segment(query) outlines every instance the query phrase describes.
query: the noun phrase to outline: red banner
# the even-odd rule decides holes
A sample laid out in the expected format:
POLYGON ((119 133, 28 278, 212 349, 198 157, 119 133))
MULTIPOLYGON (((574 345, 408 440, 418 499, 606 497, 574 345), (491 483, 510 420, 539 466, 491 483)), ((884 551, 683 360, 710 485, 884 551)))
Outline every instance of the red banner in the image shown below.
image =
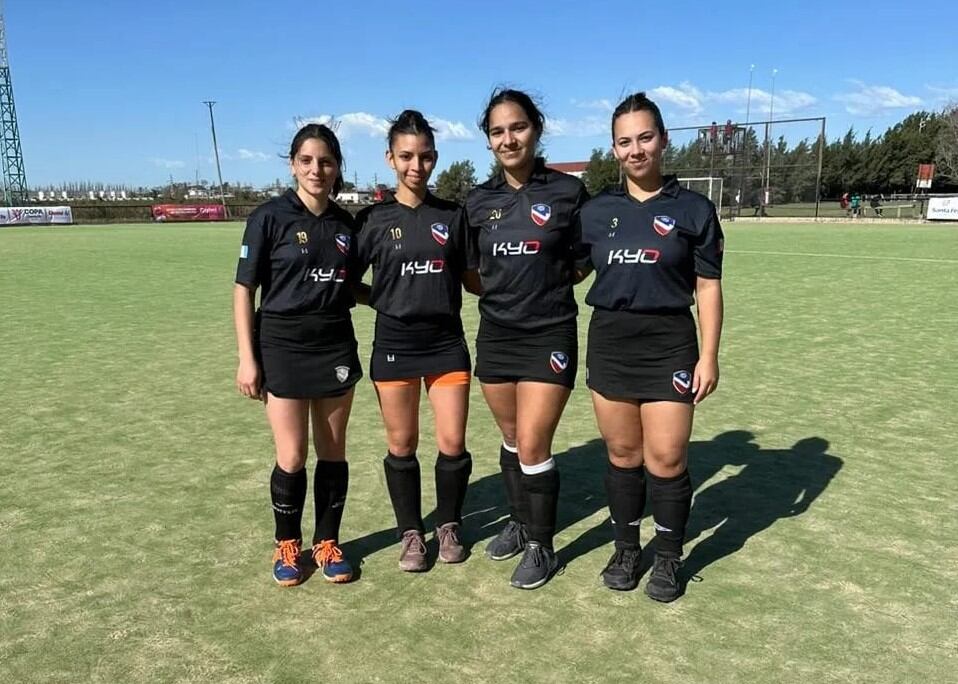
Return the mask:
POLYGON ((152 205, 152 216, 154 221, 218 221, 226 219, 225 207, 220 204, 188 205, 168 204, 152 205))

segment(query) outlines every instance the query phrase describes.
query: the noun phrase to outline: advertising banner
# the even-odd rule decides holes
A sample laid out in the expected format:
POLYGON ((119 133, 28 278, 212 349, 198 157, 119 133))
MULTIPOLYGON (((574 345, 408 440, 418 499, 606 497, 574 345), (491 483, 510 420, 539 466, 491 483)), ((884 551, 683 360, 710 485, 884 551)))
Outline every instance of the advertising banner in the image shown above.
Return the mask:
POLYGON ((945 220, 958 221, 958 196, 954 197, 930 197, 928 200, 926 218, 932 220, 945 220))
POLYGON ((44 206, 42 207, 0 207, 0 225, 33 225, 56 224, 73 224, 72 211, 69 206, 62 206, 52 207, 44 206))
POLYGON ((220 204, 196 204, 190 205, 168 204, 152 205, 152 216, 154 221, 218 221, 226 219, 225 207, 220 204))

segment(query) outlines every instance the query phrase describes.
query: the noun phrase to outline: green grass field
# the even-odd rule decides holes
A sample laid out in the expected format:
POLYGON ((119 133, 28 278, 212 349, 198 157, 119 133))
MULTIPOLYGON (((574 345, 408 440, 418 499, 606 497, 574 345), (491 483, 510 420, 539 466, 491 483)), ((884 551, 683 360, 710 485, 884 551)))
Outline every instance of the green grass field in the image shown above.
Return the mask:
MULTIPOLYGON (((346 552, 363 564, 359 581, 338 587, 314 578, 296 589, 279 589, 269 577, 272 523, 267 495, 272 443, 261 407, 237 395, 230 295, 242 224, 0 229, 0 547, 0 682, 381 682, 424 681, 619 682, 954 682, 958 668, 958 471, 955 460, 958 389, 958 227, 727 224, 726 285, 727 310, 720 391, 699 409, 690 455, 696 493, 686 557, 697 579, 674 605, 654 604, 639 591, 623 594, 603 589, 598 575, 612 550, 602 480, 604 455, 581 378, 557 433, 555 447, 563 479, 557 547, 566 570, 540 591, 522 592, 507 586, 513 563, 488 562, 480 552, 503 514, 494 423, 475 386, 468 442, 477 462, 465 520, 474 555, 462 566, 438 566, 419 576, 401 574, 382 468, 383 436, 372 386, 360 383, 350 428, 351 492, 343 528, 346 552)), ((368 356, 373 316, 365 309, 354 316, 364 359, 368 356)), ((426 512, 432 507, 431 437, 422 440, 426 512)), ((468 298, 465 314, 470 341, 476 328, 475 299, 468 298)))

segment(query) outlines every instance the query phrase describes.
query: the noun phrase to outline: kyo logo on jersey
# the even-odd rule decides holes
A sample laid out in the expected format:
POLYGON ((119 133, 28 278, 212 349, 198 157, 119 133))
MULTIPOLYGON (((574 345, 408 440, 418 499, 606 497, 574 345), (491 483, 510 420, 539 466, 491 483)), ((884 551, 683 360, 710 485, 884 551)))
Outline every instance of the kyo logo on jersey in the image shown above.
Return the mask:
POLYGON ((607 264, 653 264, 657 263, 661 255, 659 250, 651 249, 639 249, 635 250, 625 249, 615 249, 609 251, 607 264))
POLYGON ((675 219, 664 215, 659 216, 655 216, 653 222, 653 228, 658 235, 663 236, 668 235, 675 227, 676 223, 675 219))
POLYGON ((336 269, 310 268, 305 271, 303 281, 306 282, 310 280, 314 282, 333 282, 340 283, 346 280, 347 272, 345 268, 336 269))
POLYGON ((538 254, 541 247, 540 241, 536 240, 529 241, 503 242, 493 243, 492 250, 492 256, 507 256, 530 255, 538 254))
POLYGON ((337 249, 343 254, 348 254, 351 242, 351 237, 347 234, 335 234, 335 241, 337 249))
POLYGON ((551 217, 552 210, 549 205, 542 203, 532 204, 531 211, 531 217, 534 223, 541 227, 545 226, 551 217))
POLYGON ((404 262, 401 266, 401 276, 412 275, 422 275, 440 273, 444 270, 444 261, 440 259, 435 260, 415 261, 404 262))
POLYGON ((690 391, 692 382, 692 376, 690 372, 686 370, 680 370, 674 372, 672 376, 672 384, 674 389, 681 395, 686 395, 690 391))
POLYGON ((566 370, 569 364, 569 358, 566 353, 559 351, 553 351, 550 355, 550 366, 554 373, 559 374, 566 370))
POLYGON ((434 223, 431 227, 431 233, 433 238, 439 245, 444 246, 448 240, 449 234, 448 226, 442 223, 434 223))

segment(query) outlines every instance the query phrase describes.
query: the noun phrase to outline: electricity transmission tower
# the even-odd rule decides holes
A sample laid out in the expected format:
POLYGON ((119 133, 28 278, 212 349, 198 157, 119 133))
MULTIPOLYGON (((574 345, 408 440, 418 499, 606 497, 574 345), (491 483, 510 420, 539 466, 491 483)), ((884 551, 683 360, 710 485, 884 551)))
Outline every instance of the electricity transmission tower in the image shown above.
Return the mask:
POLYGON ((0 161, 2 161, 3 185, 3 201, 8 207, 25 203, 27 196, 26 178, 16 115, 9 62, 7 57, 5 25, 3 15, 3 4, 0 0, 0 161))

